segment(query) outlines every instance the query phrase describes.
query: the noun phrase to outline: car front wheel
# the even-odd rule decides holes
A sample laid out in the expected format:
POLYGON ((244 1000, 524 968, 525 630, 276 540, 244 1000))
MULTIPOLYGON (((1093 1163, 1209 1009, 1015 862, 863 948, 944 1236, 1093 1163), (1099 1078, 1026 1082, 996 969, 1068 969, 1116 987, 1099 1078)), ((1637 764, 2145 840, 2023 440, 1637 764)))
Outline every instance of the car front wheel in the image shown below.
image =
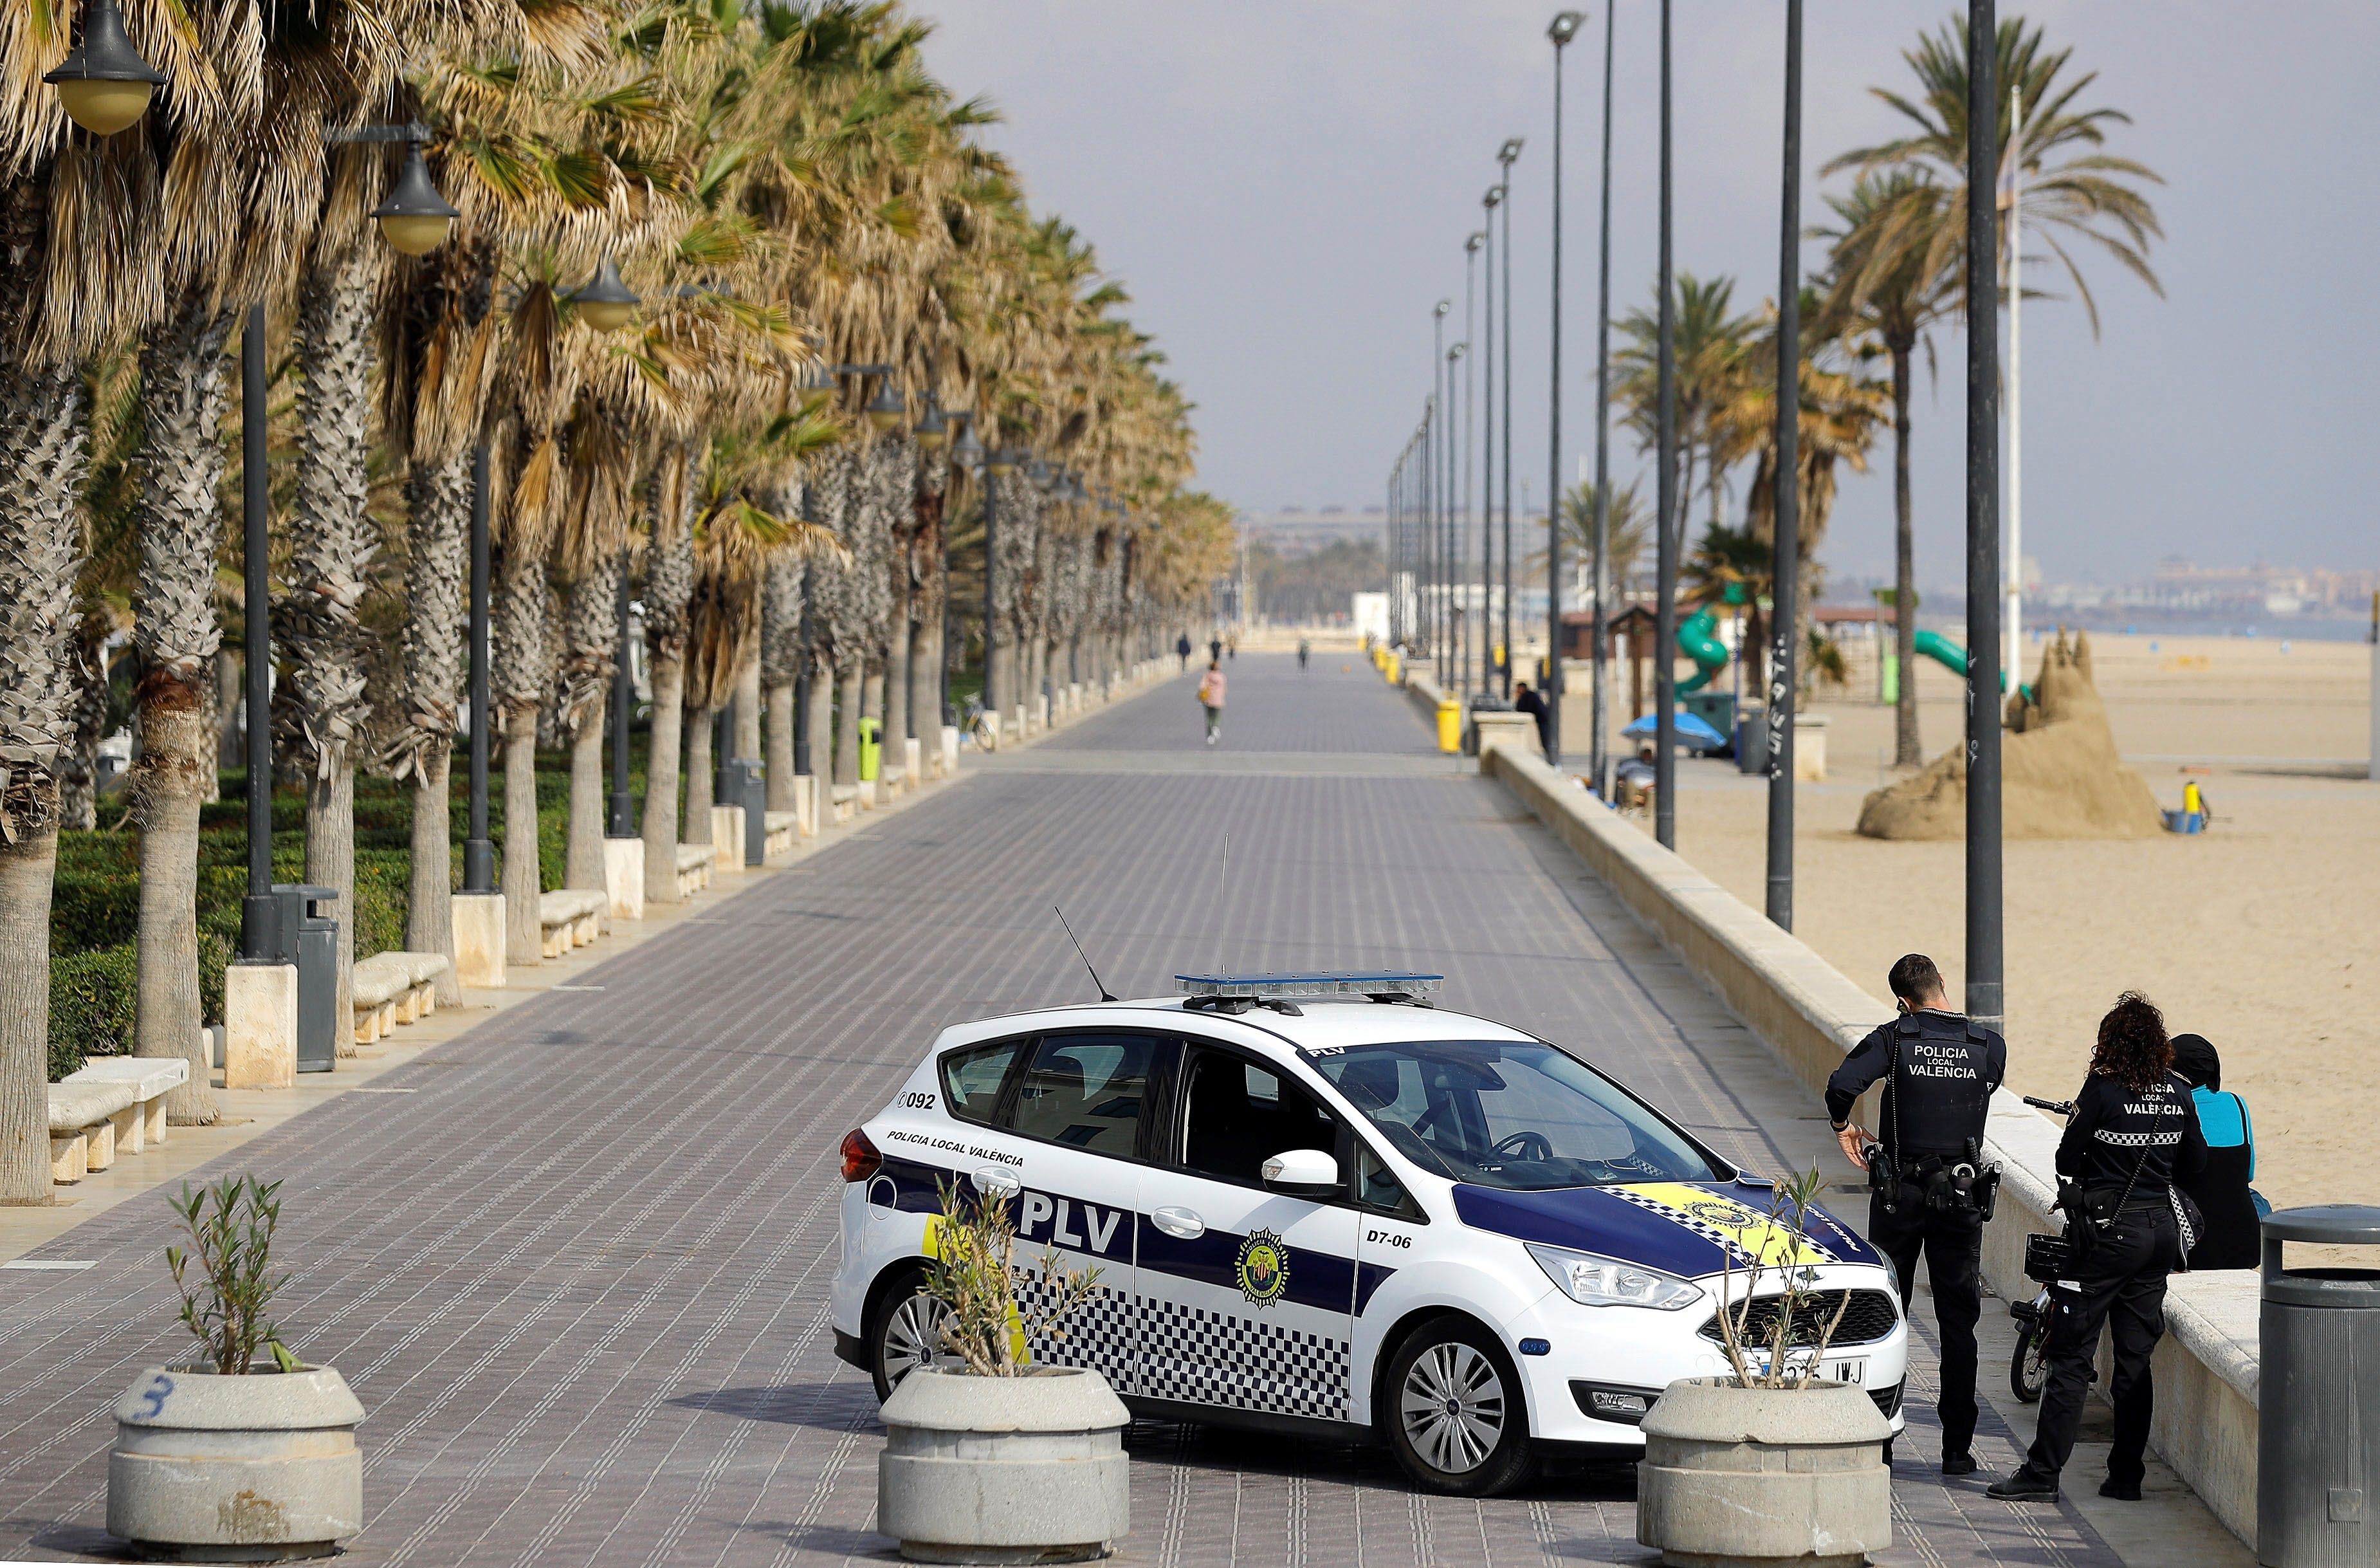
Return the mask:
POLYGON ((908 1270, 891 1282, 877 1311, 868 1337, 869 1366, 880 1402, 913 1371, 944 1354, 941 1333, 949 1308, 928 1290, 928 1275, 922 1268, 908 1270))
POLYGON ((1415 1481, 1430 1491, 1473 1497, 1496 1495, 1518 1484, 1531 1468, 1526 1411, 1516 1370, 1492 1336, 1474 1322, 1450 1317, 1421 1327, 1396 1350, 1388 1367, 1381 1423, 1399 1463, 1415 1481))

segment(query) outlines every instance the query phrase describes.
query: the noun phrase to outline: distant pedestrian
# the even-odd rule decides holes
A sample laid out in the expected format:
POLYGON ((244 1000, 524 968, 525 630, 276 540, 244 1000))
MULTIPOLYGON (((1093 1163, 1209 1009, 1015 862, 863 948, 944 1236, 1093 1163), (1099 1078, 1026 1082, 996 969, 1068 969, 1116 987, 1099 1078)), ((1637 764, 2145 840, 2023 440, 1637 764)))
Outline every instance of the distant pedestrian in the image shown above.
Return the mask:
POLYGON ((1223 644, 1220 636, 1212 637, 1208 646, 1211 662, 1220 662, 1223 655, 1223 644))
POLYGON ((1206 745, 1211 747, 1218 744, 1221 713, 1225 703, 1226 679, 1219 660, 1211 662, 1197 688, 1197 699, 1204 711, 1206 745))
POLYGON ((1184 631, 1178 636, 1175 650, 1179 658, 1181 669, 1186 671, 1188 660, 1193 651, 1193 644, 1184 631))
POLYGON ((1534 719, 1542 750, 1550 747, 1548 707, 1547 701, 1524 680, 1514 684, 1514 706, 1517 711, 1530 715, 1534 719))
POLYGON ((1236 655, 1236 635, 1234 634, 1226 639, 1227 656, 1235 661, 1236 655))
POLYGON ((1307 667, 1310 652, 1310 642, 1305 638, 1301 638, 1297 646, 1297 656, 1301 671, 1305 671, 1307 667))

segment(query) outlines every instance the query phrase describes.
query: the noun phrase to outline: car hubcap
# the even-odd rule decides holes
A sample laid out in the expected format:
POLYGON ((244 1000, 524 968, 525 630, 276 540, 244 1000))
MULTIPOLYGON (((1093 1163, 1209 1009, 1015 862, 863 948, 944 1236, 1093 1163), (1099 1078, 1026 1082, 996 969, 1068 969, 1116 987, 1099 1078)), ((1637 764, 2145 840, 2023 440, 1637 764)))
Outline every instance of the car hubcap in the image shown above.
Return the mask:
POLYGON ((1401 1416, 1404 1434, 1415 1452, 1433 1467, 1446 1474, 1465 1474, 1484 1463, 1505 1433, 1506 1394, 1495 1365, 1474 1347, 1459 1343, 1443 1343, 1427 1349, 1411 1367, 1402 1388, 1401 1416))
POLYGON ((941 1329, 949 1309, 938 1298, 919 1291, 904 1300, 891 1311, 884 1332, 882 1360, 887 1386, 898 1386, 910 1372, 933 1361, 941 1350, 941 1329))

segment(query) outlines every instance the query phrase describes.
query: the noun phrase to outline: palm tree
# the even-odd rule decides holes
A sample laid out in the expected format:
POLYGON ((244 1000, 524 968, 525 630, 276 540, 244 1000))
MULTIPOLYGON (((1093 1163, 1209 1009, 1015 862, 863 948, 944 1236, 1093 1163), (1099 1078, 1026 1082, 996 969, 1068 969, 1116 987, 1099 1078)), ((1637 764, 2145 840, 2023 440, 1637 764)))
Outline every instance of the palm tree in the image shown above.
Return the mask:
MULTIPOLYGON (((1698 456, 1704 472, 1699 488, 1708 495, 1710 521, 1720 521, 1728 470, 1744 453, 1735 432, 1718 418, 1739 390, 1755 324, 1753 317, 1732 314, 1732 277, 1705 279, 1681 270, 1674 279, 1673 339, 1678 442, 1677 517, 1667 521, 1682 544, 1687 512, 1698 487, 1694 477, 1698 456)), ((1648 451, 1657 443, 1658 410, 1658 300, 1651 307, 1633 310, 1617 324, 1625 342, 1614 356, 1617 391, 1629 425, 1648 451)))
MULTIPOLYGON (((1635 480, 1612 490, 1608 511, 1606 572, 1615 593, 1624 600, 1635 577, 1653 548, 1648 510, 1641 500, 1635 480)), ((1595 553, 1596 486, 1584 480, 1564 491, 1559 512, 1564 556, 1583 580, 1592 571, 1595 553)), ((1528 559, 1531 567, 1541 572, 1547 565, 1548 553, 1540 549, 1528 559)))
MULTIPOLYGON (((1900 669, 1895 763, 1911 767, 1922 761, 1913 679, 1915 600, 1908 466, 1912 355, 1932 323, 1964 305, 1967 36, 1954 21, 1903 54, 1920 86, 1915 97, 1879 87, 1871 91, 1915 127, 1911 134, 1840 155, 1824 172, 1852 171, 1858 177, 1848 199, 1828 199, 1839 225, 1820 233, 1833 242, 1827 310, 1837 331, 1869 334, 1891 359, 1896 436, 1896 597, 1900 669)), ((2131 120, 2113 107, 2078 108, 2075 101, 2095 82, 2095 72, 2062 79, 2072 50, 2046 50, 2041 30, 2013 17, 2000 22, 1996 38, 1996 79, 2015 92, 2019 117, 2011 125, 2005 91, 1998 104, 2002 170, 2022 169, 2024 224, 2040 236, 2082 301, 2095 336, 2100 327, 2095 298, 2071 248, 2078 239, 2095 245, 2161 296, 2146 253, 2162 230, 2141 185, 2163 183, 2145 164, 2103 152, 2108 130, 2131 120)), ((2002 267, 2022 238, 2004 221, 2000 237, 2002 267)))
MULTIPOLYGON (((1818 232, 1832 243, 1820 324, 1828 333, 1878 346, 1889 360, 1894 433, 1896 605, 1914 606, 1913 502, 1911 477, 1911 422, 1914 352, 1922 343, 1932 361, 1931 327, 1956 308, 1962 289, 1961 273, 1936 249, 1936 237, 1949 220, 1949 194, 1921 168, 1902 168, 1861 175, 1847 197, 1828 197, 1838 225, 1818 232)), ((1914 681, 1907 676, 1914 662, 1916 627, 1913 614, 1897 614, 1897 666, 1904 673, 1897 692, 1895 763, 1912 767, 1923 762, 1914 681)))

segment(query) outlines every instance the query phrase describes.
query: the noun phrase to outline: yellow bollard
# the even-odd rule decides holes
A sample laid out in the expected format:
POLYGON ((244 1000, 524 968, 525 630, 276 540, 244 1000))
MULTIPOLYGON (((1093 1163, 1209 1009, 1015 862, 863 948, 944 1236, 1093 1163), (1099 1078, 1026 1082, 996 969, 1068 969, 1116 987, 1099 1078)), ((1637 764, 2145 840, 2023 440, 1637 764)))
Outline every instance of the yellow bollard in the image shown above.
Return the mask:
POLYGON ((1451 697, 1442 697, 1437 711, 1438 736, 1441 753, 1453 754, 1460 752, 1462 742, 1462 713, 1459 702, 1451 697))
POLYGON ((1394 686, 1401 685, 1401 661, 1398 655, 1392 651, 1387 655, 1383 670, 1388 684, 1394 686))

